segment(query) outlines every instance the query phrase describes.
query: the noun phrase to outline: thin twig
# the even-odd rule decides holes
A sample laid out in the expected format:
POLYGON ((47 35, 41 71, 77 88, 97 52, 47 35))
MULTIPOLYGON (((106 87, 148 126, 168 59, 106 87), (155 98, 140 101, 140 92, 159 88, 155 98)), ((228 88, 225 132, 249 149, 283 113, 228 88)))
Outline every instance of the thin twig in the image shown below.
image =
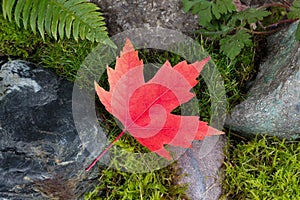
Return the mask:
POLYGON ((288 23, 292 23, 298 20, 299 19, 284 19, 286 20, 281 20, 276 23, 268 25, 266 28, 269 28, 276 27, 281 24, 288 23))
POLYGON ((277 32, 283 29, 285 27, 280 27, 282 28, 278 28, 270 31, 258 31, 248 30, 250 33, 259 35, 270 34, 277 32))
POLYGON ((281 2, 282 2, 288 6, 290 7, 291 5, 289 1, 285 0, 281 0, 281 2))
MULTIPOLYGON (((283 29, 285 27, 281 27, 273 30, 267 31, 255 31, 247 29, 246 30, 251 33, 254 34, 262 35, 265 34, 271 34, 279 31, 283 29)), ((270 28, 276 26, 277 26, 284 23, 292 23, 298 20, 299 19, 290 19, 286 20, 282 20, 277 23, 273 24, 270 25, 265 28, 270 28)))
POLYGON ((282 7, 288 9, 290 8, 290 6, 278 3, 271 3, 269 4, 265 4, 259 7, 259 8, 263 8, 276 7, 282 7))

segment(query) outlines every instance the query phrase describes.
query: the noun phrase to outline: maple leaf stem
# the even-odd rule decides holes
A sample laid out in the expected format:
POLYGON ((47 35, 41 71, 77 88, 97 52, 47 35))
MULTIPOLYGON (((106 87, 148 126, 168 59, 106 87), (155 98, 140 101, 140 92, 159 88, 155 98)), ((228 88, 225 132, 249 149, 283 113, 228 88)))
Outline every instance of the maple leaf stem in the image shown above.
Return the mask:
POLYGON ((124 130, 108 145, 97 157, 85 170, 88 171, 94 166, 107 151, 113 146, 115 142, 119 140, 124 134, 126 131, 124 130))

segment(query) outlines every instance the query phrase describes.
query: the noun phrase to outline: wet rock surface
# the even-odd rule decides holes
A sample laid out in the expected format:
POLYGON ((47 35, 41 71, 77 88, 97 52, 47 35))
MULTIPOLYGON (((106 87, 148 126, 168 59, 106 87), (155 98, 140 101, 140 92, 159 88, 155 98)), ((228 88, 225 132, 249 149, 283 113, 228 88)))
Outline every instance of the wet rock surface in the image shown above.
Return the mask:
POLYGON ((264 62, 259 66, 259 72, 248 93, 248 98, 243 102, 235 107, 226 122, 226 126, 233 130, 241 133, 247 137, 254 137, 255 134, 265 134, 290 139, 295 139, 300 137, 300 46, 299 42, 295 40, 295 32, 297 27, 297 23, 293 23, 291 26, 268 38, 268 55, 264 62))
POLYGON ((158 27, 167 28, 175 30, 180 31, 188 35, 192 35, 195 30, 199 29, 198 22, 198 17, 190 13, 185 13, 182 9, 182 4, 181 0, 117 0, 113 1, 109 0, 91 0, 95 3, 101 8, 101 11, 106 19, 108 30, 111 35, 127 30, 134 28, 153 27, 158 27))
POLYGON ((0 195, 1 199, 19 200, 30 199, 79 199, 85 191, 89 190, 96 181, 89 180, 95 178, 94 175, 87 177, 84 168, 87 164, 86 157, 89 154, 83 149, 72 119, 72 92, 73 84, 59 77, 50 70, 38 68, 34 65, 23 61, 12 61, 5 63, 1 63, 0 70, 0 195))

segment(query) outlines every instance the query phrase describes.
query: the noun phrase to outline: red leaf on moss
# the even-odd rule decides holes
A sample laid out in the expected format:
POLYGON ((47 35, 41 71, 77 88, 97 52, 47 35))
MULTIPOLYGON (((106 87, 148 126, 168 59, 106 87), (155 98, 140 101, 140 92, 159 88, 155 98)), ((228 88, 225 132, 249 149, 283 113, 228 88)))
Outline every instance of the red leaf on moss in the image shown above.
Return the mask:
POLYGON ((122 134, 126 131, 130 133, 135 139, 151 151, 156 153, 165 158, 170 159, 170 153, 163 147, 166 144, 183 147, 191 147, 192 140, 202 140, 204 136, 211 135, 222 134, 222 132, 208 126, 206 122, 199 121, 199 116, 185 116, 170 114, 175 108, 192 99, 196 95, 190 91, 199 82, 196 80, 205 64, 209 61, 209 57, 199 62, 188 64, 185 60, 172 67, 167 60, 153 78, 146 83, 144 79, 143 68, 143 61, 138 59, 138 53, 135 49, 128 38, 119 58, 117 58, 115 69, 107 67, 108 79, 110 88, 108 92, 102 88, 95 82, 95 89, 100 100, 107 110, 119 120, 123 126, 123 130, 122 134))

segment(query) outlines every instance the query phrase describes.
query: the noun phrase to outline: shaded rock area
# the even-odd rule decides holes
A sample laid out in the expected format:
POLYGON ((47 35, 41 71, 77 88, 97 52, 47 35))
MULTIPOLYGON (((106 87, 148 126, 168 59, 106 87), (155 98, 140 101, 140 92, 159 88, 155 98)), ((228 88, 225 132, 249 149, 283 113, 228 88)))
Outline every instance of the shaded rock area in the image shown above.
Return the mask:
MULTIPOLYGON (((264 5, 277 3, 277 1, 271 0, 241 0, 242 3, 248 6, 256 7, 264 5)), ((291 4, 294 1, 292 0, 285 0, 283 1, 278 1, 281 3, 285 5, 291 4)))
POLYGON ((287 28, 268 38, 268 55, 265 61, 260 65, 258 74, 248 94, 248 98, 243 102, 235 107, 226 121, 226 126, 233 130, 241 133, 247 137, 254 137, 254 135, 258 133, 290 139, 295 139, 300 137, 300 46, 299 42, 295 40, 295 33, 298 23, 294 23, 287 28))
POLYGON ((218 200, 222 193, 222 178, 221 167, 224 161, 224 149, 226 144, 226 140, 224 136, 216 136, 220 138, 216 144, 215 143, 215 148, 209 153, 206 156, 202 157, 200 152, 202 141, 193 141, 193 148, 189 149, 182 155, 178 161, 178 166, 181 170, 181 174, 187 174, 179 182, 179 184, 188 184, 188 188, 187 193, 188 197, 192 200, 218 200))
POLYGON ((101 8, 101 11, 106 19, 108 30, 108 32, 112 35, 134 28, 153 27, 158 27, 167 28, 180 31, 188 35, 194 34, 192 33, 199 28, 198 21, 198 17, 189 13, 185 13, 182 9, 182 4, 181 0, 113 0, 115 1, 107 0, 91 0, 95 3, 101 8))
POLYGON ((72 118, 72 90, 73 84, 59 77, 50 70, 38 68, 34 65, 23 61, 11 61, 6 63, 1 63, 0 68, 0 195, 1 199, 19 200, 34 199, 80 199, 82 194, 93 187, 95 177, 93 174, 89 176, 86 175, 84 169, 87 164, 86 158, 88 153, 82 146, 72 118))

